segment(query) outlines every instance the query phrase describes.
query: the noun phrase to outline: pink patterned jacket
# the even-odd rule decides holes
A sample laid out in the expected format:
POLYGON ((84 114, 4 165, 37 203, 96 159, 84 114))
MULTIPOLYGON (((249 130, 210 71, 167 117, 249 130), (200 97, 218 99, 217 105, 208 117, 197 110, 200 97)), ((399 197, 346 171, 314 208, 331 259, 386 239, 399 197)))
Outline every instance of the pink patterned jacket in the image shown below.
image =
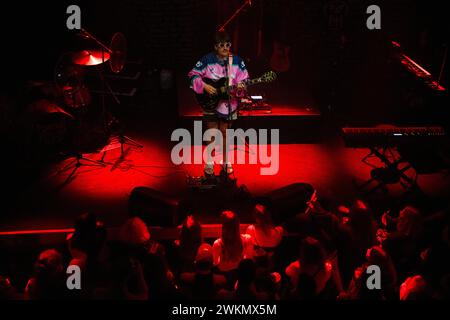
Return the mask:
MULTIPOLYGON (((202 79, 205 78, 216 80, 227 76, 228 63, 228 59, 220 60, 214 52, 211 52, 200 59, 188 74, 190 82, 190 88, 195 92, 200 94, 203 93, 204 85, 202 79)), ((244 80, 248 79, 249 75, 244 62, 239 56, 233 55, 232 67, 231 68, 232 85, 235 85, 244 80)), ((223 100, 219 102, 215 112, 219 117, 226 118, 229 114, 229 109, 231 114, 237 109, 238 103, 238 99, 230 99, 230 109, 228 105, 229 100, 223 100)))

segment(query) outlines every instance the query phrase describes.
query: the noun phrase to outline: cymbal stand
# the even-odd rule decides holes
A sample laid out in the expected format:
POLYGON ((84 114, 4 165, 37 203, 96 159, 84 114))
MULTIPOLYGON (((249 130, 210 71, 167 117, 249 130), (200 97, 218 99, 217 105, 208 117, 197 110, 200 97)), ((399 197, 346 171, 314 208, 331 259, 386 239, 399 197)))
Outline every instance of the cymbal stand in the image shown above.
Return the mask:
MULTIPOLYGON (((113 51, 105 45, 99 40, 89 32, 82 28, 81 31, 84 36, 94 41, 101 48, 102 52, 102 63, 97 69, 102 82, 102 91, 101 95, 102 115, 103 120, 105 129, 109 129, 109 124, 106 119, 106 104, 105 99, 106 87, 116 103, 120 105, 120 101, 115 94, 111 88, 104 75, 102 67, 105 61, 104 55, 106 50, 109 54, 113 54, 113 51)), ((136 141, 123 134, 123 130, 121 128, 118 133, 114 135, 112 140, 116 139, 120 145, 121 154, 118 160, 120 161, 124 160, 125 156, 124 144, 129 145, 140 149, 144 147, 136 141)), ((109 148, 108 146, 103 149, 103 154, 101 160, 103 162, 106 152, 115 148, 110 146, 109 148)))

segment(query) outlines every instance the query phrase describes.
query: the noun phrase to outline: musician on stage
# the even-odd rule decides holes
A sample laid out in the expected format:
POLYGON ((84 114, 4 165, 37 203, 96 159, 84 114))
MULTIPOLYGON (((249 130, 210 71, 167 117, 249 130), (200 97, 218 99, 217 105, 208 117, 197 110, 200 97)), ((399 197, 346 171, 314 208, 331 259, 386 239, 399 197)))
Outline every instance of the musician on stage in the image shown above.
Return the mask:
MULTIPOLYGON (((242 82, 249 77, 244 61, 238 56, 230 53, 231 43, 229 35, 223 31, 218 31, 214 37, 214 51, 202 57, 188 74, 191 89, 198 94, 205 93, 209 95, 213 95, 217 94, 216 88, 212 85, 205 83, 204 79, 218 80, 224 77, 231 78, 229 85, 238 85, 238 89, 241 91, 245 90, 245 86, 242 82)), ((226 140, 226 129, 230 129, 232 124, 237 118, 237 112, 238 100, 235 96, 228 99, 219 101, 215 109, 211 111, 203 110, 203 114, 204 126, 208 129, 214 128, 221 130, 224 144, 221 148, 223 151, 222 163, 224 171, 228 174, 233 173, 233 167, 227 160, 227 150, 224 148, 226 140)), ((214 175, 214 163, 211 158, 205 163, 204 172, 206 177, 214 175)), ((214 140, 207 145, 215 142, 214 140)))

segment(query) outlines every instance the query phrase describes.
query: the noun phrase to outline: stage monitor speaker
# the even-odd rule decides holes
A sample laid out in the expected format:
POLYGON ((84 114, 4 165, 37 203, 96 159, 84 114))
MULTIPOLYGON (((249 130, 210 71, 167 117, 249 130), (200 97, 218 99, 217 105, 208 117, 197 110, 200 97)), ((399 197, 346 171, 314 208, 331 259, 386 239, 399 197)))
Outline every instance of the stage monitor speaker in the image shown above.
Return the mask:
POLYGON ((129 213, 130 215, 139 217, 149 226, 172 227, 178 225, 178 212, 179 204, 178 200, 171 197, 159 191, 146 187, 137 187, 132 190, 129 198, 128 207, 129 213))

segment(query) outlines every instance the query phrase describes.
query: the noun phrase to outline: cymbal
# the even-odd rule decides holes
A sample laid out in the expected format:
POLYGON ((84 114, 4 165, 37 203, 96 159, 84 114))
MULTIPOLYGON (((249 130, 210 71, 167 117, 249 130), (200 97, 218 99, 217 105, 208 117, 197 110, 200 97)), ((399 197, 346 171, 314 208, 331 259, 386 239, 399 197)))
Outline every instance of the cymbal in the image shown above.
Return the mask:
POLYGON ((65 111, 65 110, 54 103, 48 100, 44 99, 41 99, 36 101, 29 105, 27 111, 32 113, 47 114, 60 114, 68 116, 68 117, 73 119, 74 117, 73 115, 65 111))
POLYGON ((72 59, 73 63, 77 64, 78 65, 90 66, 102 64, 104 62, 108 61, 110 57, 110 53, 100 50, 84 50, 73 54, 72 59))

